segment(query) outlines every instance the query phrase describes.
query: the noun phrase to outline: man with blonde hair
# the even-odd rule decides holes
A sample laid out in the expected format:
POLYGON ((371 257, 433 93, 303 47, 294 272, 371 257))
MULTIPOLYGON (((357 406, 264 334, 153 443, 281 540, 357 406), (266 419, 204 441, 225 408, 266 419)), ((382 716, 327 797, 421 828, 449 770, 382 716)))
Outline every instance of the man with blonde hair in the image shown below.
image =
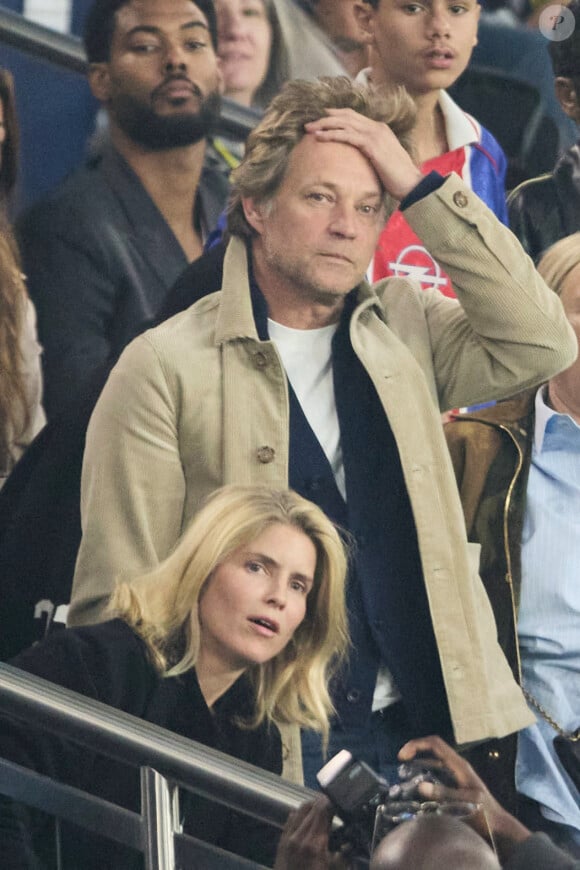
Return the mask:
MULTIPOLYGON (((460 744, 517 730, 532 720, 498 645, 491 612, 465 538, 461 510, 440 425, 439 411, 510 394, 569 365, 577 347, 558 300, 539 278, 515 239, 457 177, 423 176, 399 140, 413 123, 407 99, 386 100, 342 78, 287 84, 248 140, 245 158, 235 173, 222 289, 132 342, 113 371, 89 425, 82 483, 83 536, 76 569, 70 620, 75 624, 99 620, 118 574, 136 573, 164 558, 205 495, 226 482, 258 482, 291 487, 315 502, 355 540, 348 594, 352 646, 349 660, 332 692, 337 715, 330 735, 329 754, 344 746, 386 772, 408 737, 437 731, 460 744), (414 282, 392 279, 370 289, 363 277, 385 219, 385 197, 398 201, 418 234, 428 241, 454 278, 461 303, 419 290, 414 282)), ((306 779, 311 783, 323 760, 317 735, 304 734, 306 779)))

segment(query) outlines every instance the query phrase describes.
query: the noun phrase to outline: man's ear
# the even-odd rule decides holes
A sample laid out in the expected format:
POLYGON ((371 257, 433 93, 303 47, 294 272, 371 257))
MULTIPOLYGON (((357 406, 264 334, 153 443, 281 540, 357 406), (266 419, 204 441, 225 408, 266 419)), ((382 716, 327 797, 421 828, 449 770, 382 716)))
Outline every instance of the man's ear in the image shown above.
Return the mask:
POLYGON ((218 56, 217 61, 217 88, 220 95, 223 96, 225 89, 225 80, 222 67, 222 61, 218 56))
POLYGON ((577 123, 580 123, 580 108, 578 96, 576 92, 576 88, 572 79, 568 77, 557 77, 554 82, 555 92, 558 100, 565 114, 577 123))
POLYGON ((354 13, 361 32, 361 39, 368 44, 374 42, 374 15, 375 11, 371 4, 362 0, 356 0, 354 7, 354 13))
POLYGON ((262 202, 257 202, 253 197, 242 197, 242 204, 246 220, 259 236, 262 234, 265 217, 265 212, 267 208, 266 204, 262 202))
POLYGON ((104 104, 108 102, 110 95, 110 83, 109 68, 107 62, 98 62, 89 65, 88 74, 88 80, 90 88, 93 94, 98 101, 104 104))
MULTIPOLYGON (((479 23, 481 14, 481 5, 478 3, 475 10, 476 12, 477 19, 478 25, 479 27, 479 23)), ((477 46, 478 42, 478 34, 476 29, 476 33, 473 40, 472 47, 474 48, 477 46)))

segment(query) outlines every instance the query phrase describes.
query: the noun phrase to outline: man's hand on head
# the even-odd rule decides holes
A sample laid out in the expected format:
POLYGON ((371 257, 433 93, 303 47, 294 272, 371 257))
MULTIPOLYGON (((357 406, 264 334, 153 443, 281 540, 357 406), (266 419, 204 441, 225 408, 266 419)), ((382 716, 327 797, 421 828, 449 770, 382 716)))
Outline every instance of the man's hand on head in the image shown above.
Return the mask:
POLYGON ((341 142, 356 148, 369 160, 387 192, 398 201, 404 199, 422 179, 423 175, 387 124, 372 120, 351 109, 328 109, 326 116, 305 125, 307 133, 313 135, 320 141, 341 142))

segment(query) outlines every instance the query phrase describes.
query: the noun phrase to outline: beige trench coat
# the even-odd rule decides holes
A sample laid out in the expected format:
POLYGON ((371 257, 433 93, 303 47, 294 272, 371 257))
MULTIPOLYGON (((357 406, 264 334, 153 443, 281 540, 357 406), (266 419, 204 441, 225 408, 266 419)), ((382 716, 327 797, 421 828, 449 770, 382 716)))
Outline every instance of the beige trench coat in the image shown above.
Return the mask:
MULTIPOLYGON (((424 576, 456 741, 460 744, 508 734, 533 721, 498 644, 492 611, 477 573, 478 551, 467 544, 463 516, 439 415, 443 410, 505 396, 543 381, 572 363, 578 348, 557 296, 547 289, 514 237, 455 175, 434 192, 405 211, 408 222, 453 281, 460 303, 405 279, 389 278, 372 288, 363 282, 358 288, 359 303, 350 326, 352 345, 373 381, 396 438, 416 524, 424 576)), ((111 374, 89 426, 82 482, 83 537, 76 570, 70 621, 75 625, 99 620, 116 577, 141 573, 166 555, 206 494, 227 482, 288 485, 289 409, 286 376, 273 343, 259 341, 252 314, 244 243, 234 238, 227 251, 222 292, 204 298, 189 309, 133 341, 111 374)))

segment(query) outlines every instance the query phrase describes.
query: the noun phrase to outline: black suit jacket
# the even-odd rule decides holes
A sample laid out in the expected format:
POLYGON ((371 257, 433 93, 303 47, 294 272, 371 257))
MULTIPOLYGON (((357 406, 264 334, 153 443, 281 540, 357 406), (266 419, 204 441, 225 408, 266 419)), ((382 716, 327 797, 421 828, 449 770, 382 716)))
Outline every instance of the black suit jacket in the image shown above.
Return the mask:
POLYGON ((563 154, 557 163, 552 174, 541 176, 524 182, 513 191, 508 200, 509 225, 528 254, 537 263, 549 247, 567 236, 580 230, 580 144, 577 144, 563 154))
MULTIPOLYGON (((16 228, 29 290, 37 311, 39 337, 44 349, 45 407, 49 419, 82 393, 93 372, 119 353, 156 314, 168 289, 188 264, 184 252, 164 218, 131 168, 112 147, 107 146, 101 156, 73 174, 46 198, 35 205, 20 218, 16 228)), ((203 233, 212 229, 225 203, 229 185, 227 177, 210 153, 203 171, 193 221, 203 233)))

